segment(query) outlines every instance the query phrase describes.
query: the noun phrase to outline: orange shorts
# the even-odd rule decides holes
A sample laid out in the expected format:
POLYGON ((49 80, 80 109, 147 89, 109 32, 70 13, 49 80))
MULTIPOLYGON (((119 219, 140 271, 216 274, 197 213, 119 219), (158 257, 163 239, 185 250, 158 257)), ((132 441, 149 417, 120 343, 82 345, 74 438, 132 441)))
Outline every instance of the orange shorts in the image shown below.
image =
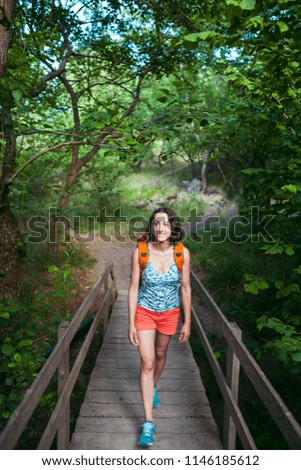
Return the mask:
POLYGON ((163 334, 168 335, 173 335, 176 333, 177 329, 180 311, 180 307, 172 309, 162 312, 155 312, 144 307, 138 305, 136 309, 135 320, 135 324, 137 331, 146 330, 152 330, 154 329, 163 334))

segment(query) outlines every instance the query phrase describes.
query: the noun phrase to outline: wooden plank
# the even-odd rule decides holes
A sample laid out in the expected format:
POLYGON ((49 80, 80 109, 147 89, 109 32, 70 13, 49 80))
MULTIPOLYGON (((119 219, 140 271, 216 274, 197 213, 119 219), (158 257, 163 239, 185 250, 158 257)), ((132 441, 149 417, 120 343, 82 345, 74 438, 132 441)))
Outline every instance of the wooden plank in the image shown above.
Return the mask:
MULTIPOLYGON (((112 434, 104 433, 98 434, 88 432, 75 434, 69 450, 75 450, 79 449, 88 450, 138 450, 137 442, 139 436, 138 432, 134 434, 112 434)), ((157 450, 222 450, 221 443, 211 434, 199 433, 192 435, 177 435, 165 434, 155 435, 155 442, 153 448, 157 450)))
MULTIPOLYGON (((111 347, 115 347, 115 349, 122 349, 128 346, 129 348, 137 350, 137 348, 136 347, 131 345, 127 336, 126 337, 124 333, 116 337, 113 337, 109 334, 106 336, 102 344, 102 350, 107 349, 111 347)), ((191 350, 187 345, 187 343, 184 343, 180 344, 178 340, 172 340, 169 345, 168 350, 169 351, 173 350, 177 350, 181 353, 183 351, 189 351, 190 354, 192 354, 191 350)))
MULTIPOLYGON (((58 423, 58 431, 57 435, 58 449, 65 449, 68 447, 70 439, 70 401, 68 401, 67 405, 61 414, 58 423)), ((68 348, 65 353, 61 362, 58 367, 58 396, 60 396, 64 388, 67 379, 69 375, 70 363, 70 348, 68 348)), ((59 339, 69 325, 69 322, 62 322, 59 327, 58 334, 59 339)))
MULTIPOLYGON (((85 402, 101 403, 108 404, 122 403, 126 404, 131 403, 129 404, 140 403, 141 401, 141 395, 139 391, 122 391, 118 390, 110 391, 105 391, 87 390, 85 398, 85 402)), ((197 405, 201 403, 209 403, 205 392, 201 391, 197 393, 195 392, 160 392, 160 398, 163 403, 174 404, 180 404, 197 405)))
MULTIPOLYGON (((122 378, 139 379, 139 367, 133 368, 95 368, 92 372, 91 377, 118 378, 122 378)), ((199 371, 196 369, 179 368, 175 369, 165 369, 160 379, 160 385, 165 378, 175 378, 180 381, 184 380, 188 382, 195 377, 199 377, 199 371)))
MULTIPOLYGON (((140 403, 127 404, 125 407, 123 404, 118 403, 113 406, 104 406, 102 403, 84 402, 79 413, 81 417, 124 417, 139 417, 142 421, 144 417, 143 407, 140 399, 140 403)), ((167 418, 180 417, 184 419, 191 417, 205 418, 206 417, 212 419, 212 415, 211 410, 208 404, 193 405, 187 404, 188 405, 178 404, 173 405, 169 404, 161 404, 159 408, 155 410, 156 417, 167 418)))
MULTIPOLYGON (((227 360, 226 379, 229 386, 231 390, 236 403, 238 404, 239 388, 240 363, 230 344, 228 344, 227 356, 227 360)), ((224 409, 223 436, 223 440, 224 448, 228 450, 236 450, 236 430, 235 425, 232 419, 227 406, 224 409)), ((233 329, 238 340, 241 340, 242 336, 242 333, 236 323, 231 323, 233 329)))
MULTIPOLYGON (((89 386, 90 390, 97 390, 101 391, 112 390, 116 390, 125 391, 130 390, 135 391, 135 389, 140 390, 139 381, 128 378, 99 378, 91 377, 89 386)), ((200 379, 195 378, 185 382, 181 382, 177 379, 166 379, 160 378, 160 392, 165 391, 177 391, 181 388, 181 392, 192 391, 198 392, 200 390, 204 390, 203 384, 200 379)))
MULTIPOLYGON (((140 361, 139 357, 127 357, 123 359, 120 357, 115 357, 107 358, 103 357, 97 359, 95 366, 98 367, 103 368, 107 367, 112 368, 122 368, 139 367, 140 361)), ((195 366, 191 360, 180 358, 177 365, 171 358, 167 360, 165 368, 170 368, 177 369, 178 367, 183 368, 194 368, 195 366)))
MULTIPOLYGON (((119 350, 113 347, 101 350, 101 353, 97 356, 97 361, 101 361, 103 359, 115 359, 121 358, 119 359, 127 358, 135 360, 136 358, 140 361, 140 357, 137 349, 127 348, 129 349, 119 350)), ((177 355, 177 360, 182 361, 189 362, 193 363, 193 357, 189 351, 184 351, 177 355)), ((172 354, 170 350, 167 355, 167 361, 170 359, 174 359, 177 350, 174 350, 172 354)))
MULTIPOLYGON (((123 433, 121 434, 135 433, 139 432, 141 424, 141 419, 138 417, 124 418, 119 418, 79 417, 77 421, 77 432, 94 432, 98 434, 103 433, 123 433)), ((182 435, 187 434, 191 435, 197 433, 204 433, 208 434, 217 432, 216 426, 212 419, 205 417, 201 420, 197 418, 160 418, 156 417, 155 422, 157 435, 162 434, 182 435)))

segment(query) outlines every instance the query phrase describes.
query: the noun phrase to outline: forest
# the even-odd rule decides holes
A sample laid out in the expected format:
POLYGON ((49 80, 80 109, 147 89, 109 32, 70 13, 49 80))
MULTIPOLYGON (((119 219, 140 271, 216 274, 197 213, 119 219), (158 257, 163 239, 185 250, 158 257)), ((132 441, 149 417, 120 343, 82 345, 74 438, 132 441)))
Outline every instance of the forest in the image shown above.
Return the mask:
MULTIPOLYGON (((301 229, 301 129, 301 3, 297 0, 105 0, 0 0, 0 333, 0 424, 3 428, 43 363, 55 339, 59 323, 72 317, 75 297, 82 295, 78 281, 93 263, 83 240, 91 231, 107 236, 105 223, 109 221, 116 233, 124 222, 126 236, 134 239, 134 229, 159 205, 169 205, 191 226, 208 213, 222 222, 186 238, 192 257, 192 268, 202 272, 204 283, 229 320, 237 322, 247 339, 245 343, 297 420, 301 423, 300 387, 301 383, 301 229), (81 243, 73 243, 71 233, 76 234, 81 243)), ((259 448, 281 448, 284 444, 252 423, 259 448)), ((52 407, 54 398, 51 392, 42 405, 52 407)), ((224 352, 216 350, 217 358, 224 352)))

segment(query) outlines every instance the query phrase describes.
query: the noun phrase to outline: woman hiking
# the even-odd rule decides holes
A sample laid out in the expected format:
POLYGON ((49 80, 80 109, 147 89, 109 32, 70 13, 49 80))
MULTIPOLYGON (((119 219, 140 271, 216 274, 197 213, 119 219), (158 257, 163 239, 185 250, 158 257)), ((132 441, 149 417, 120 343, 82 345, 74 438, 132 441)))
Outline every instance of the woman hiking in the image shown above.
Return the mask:
POLYGON ((132 256, 131 279, 128 298, 129 322, 129 339, 131 344, 138 347, 141 361, 140 374, 140 386, 145 417, 138 443, 139 447, 148 447, 152 445, 154 440, 155 426, 153 418, 153 408, 157 408, 160 403, 157 384, 166 363, 168 345, 172 336, 176 334, 180 311, 180 304, 182 304, 184 316, 184 321, 179 338, 180 343, 188 340, 190 335, 191 317, 190 257, 189 250, 180 243, 184 236, 184 232, 180 225, 179 218, 172 209, 163 207, 154 211, 149 220, 146 234, 138 242, 132 256))

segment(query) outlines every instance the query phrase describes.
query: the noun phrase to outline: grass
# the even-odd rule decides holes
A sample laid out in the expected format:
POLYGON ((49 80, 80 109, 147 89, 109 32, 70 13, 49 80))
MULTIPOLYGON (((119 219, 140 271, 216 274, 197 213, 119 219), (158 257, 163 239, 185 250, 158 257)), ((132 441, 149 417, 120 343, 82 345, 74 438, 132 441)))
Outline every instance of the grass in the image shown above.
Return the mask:
MULTIPOLYGON (((112 198, 110 202, 106 207, 107 213, 111 214, 120 207, 122 215, 126 215, 128 219, 135 217, 142 216, 148 219, 154 209, 163 205, 171 206, 179 216, 187 218, 192 215, 192 209, 197 216, 201 216, 214 200, 214 196, 203 195, 201 192, 195 191, 188 192, 180 191, 179 182, 192 179, 189 168, 187 167, 176 172, 175 176, 168 174, 169 168, 166 166, 160 167, 149 161, 141 170, 120 177, 117 184, 118 190, 118 197, 112 198), (176 194, 177 200, 167 198, 169 197, 175 197, 176 194), (140 209, 139 202, 145 203, 140 209)), ((180 169, 182 167, 182 162, 178 163, 180 169)))

